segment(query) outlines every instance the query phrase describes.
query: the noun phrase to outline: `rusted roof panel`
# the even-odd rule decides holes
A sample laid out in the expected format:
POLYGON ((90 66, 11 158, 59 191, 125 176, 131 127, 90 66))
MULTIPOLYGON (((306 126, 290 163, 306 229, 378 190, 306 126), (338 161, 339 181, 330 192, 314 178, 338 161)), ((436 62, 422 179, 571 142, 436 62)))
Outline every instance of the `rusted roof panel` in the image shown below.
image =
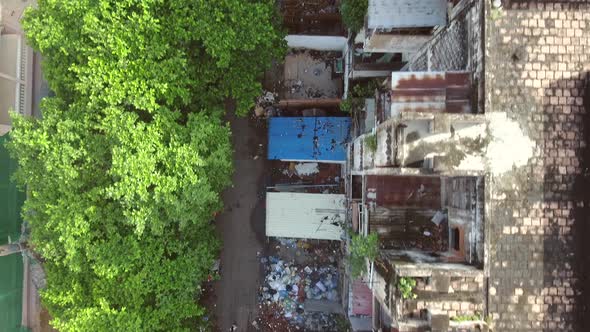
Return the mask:
POLYGON ((392 90, 403 89, 414 89, 418 88, 423 89, 446 88, 447 84, 446 80, 446 76, 444 72, 393 72, 391 83, 392 90))
POLYGON ((470 84, 470 73, 468 72, 447 72, 446 71, 445 76, 446 81, 449 86, 465 86, 470 84))
POLYGON ((378 206, 401 207, 416 207, 434 209, 440 209, 441 205, 441 181, 439 177, 416 176, 366 176, 367 200, 369 202, 374 201, 378 206))
POLYGON ((371 289, 362 281, 357 279, 353 282, 352 287, 352 311, 353 315, 358 315, 371 316, 372 314, 373 295, 371 289))
POLYGON ((469 100, 470 96, 470 91, 467 87, 463 86, 450 86, 445 90, 446 92, 446 100, 469 100))
POLYGON ((471 93, 470 76, 469 72, 393 72, 391 80, 391 98, 392 102, 391 112, 392 116, 405 112, 419 112, 436 113, 440 112, 455 113, 471 113, 471 93))
POLYGON ((369 232, 377 234, 379 238, 380 248, 387 249, 407 249, 411 248, 431 252, 439 252, 448 250, 448 222, 445 220, 438 225, 431 221, 438 210, 423 208, 390 208, 378 207, 373 211, 369 211, 369 232))
POLYGON ((469 100, 460 100, 454 101, 448 100, 446 103, 445 108, 445 112, 448 113, 453 113, 457 114, 470 113, 471 111, 471 104, 469 100))
POLYGON ((392 90, 392 102, 444 102, 447 98, 445 89, 422 89, 419 88, 415 89, 400 89, 392 90))
POLYGON ((445 25, 447 20, 447 0, 369 0, 367 14, 367 27, 370 29, 380 29, 387 30, 399 28, 432 27, 445 25))
POLYGON ((271 167, 270 174, 271 182, 273 186, 306 185, 304 191, 308 193, 321 193, 325 191, 327 187, 320 185, 339 185, 342 183, 341 172, 341 164, 327 163, 307 163, 285 162, 274 160, 269 162, 271 167))

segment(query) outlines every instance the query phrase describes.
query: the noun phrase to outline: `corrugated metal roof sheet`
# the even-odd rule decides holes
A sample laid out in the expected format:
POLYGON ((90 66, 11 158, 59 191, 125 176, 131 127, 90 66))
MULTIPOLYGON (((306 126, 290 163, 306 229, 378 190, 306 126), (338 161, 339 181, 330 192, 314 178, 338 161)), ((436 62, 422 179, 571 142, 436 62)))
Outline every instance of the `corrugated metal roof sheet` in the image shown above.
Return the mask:
POLYGON ((447 0, 369 0, 367 15, 367 27, 370 29, 382 29, 407 28, 428 27, 441 26, 446 24, 447 18, 447 0))
POLYGON ((391 82, 391 114, 396 115, 405 112, 422 112, 437 113, 441 112, 452 113, 471 113, 471 97, 470 72, 393 72, 391 82))
POLYGON ((346 154, 345 143, 348 141, 350 129, 350 118, 346 117, 274 117, 269 120, 269 134, 268 159, 273 160, 296 161, 314 161, 340 163, 344 163, 346 159, 346 154))
POLYGON ((372 316, 373 294, 370 288, 361 280, 358 279, 353 282, 352 287, 352 296, 353 294, 352 303, 352 311, 353 315, 359 315, 372 316))
POLYGON ((415 207, 437 209, 441 209, 441 181, 439 177, 419 176, 375 176, 371 175, 366 177, 367 202, 376 202, 377 206, 402 207, 415 207))
POLYGON ((300 238, 330 240, 340 240, 343 233, 342 225, 345 220, 345 195, 337 194, 321 194, 273 192, 268 192, 266 200, 266 235, 274 237, 300 238))

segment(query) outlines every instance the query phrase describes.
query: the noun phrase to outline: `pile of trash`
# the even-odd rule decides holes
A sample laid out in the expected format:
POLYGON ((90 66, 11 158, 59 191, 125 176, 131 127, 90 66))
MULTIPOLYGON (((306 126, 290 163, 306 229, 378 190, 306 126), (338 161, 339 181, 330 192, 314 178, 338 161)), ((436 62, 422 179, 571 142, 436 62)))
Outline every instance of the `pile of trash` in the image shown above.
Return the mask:
POLYGON ((338 272, 334 266, 316 267, 306 266, 302 268, 273 256, 266 258, 262 258, 262 262, 266 263, 266 274, 264 286, 262 287, 261 298, 262 303, 268 305, 275 303, 279 304, 283 309, 284 317, 293 323, 302 326, 306 326, 306 314, 304 303, 307 299, 318 300, 338 301, 338 272))
POLYGON ((306 314, 305 325, 303 328, 306 331, 342 331, 337 329, 337 325, 336 321, 337 319, 337 315, 333 314, 317 312, 316 312, 306 314))
POLYGON ((257 98, 254 111, 256 117, 260 117, 267 116, 271 116, 275 115, 276 110, 273 106, 278 98, 278 96, 276 93, 265 91, 262 95, 257 98))
MULTIPOLYGON (((298 245, 298 240, 291 238, 276 238, 277 242, 282 246, 288 248, 296 248, 298 245)), ((303 241, 301 241, 299 242, 303 243, 303 241)))
POLYGON ((283 315, 284 311, 278 304, 274 303, 270 305, 264 304, 259 306, 259 315, 256 320, 256 324, 259 328, 257 329, 263 332, 274 332, 278 331, 285 332, 289 332, 301 330, 302 329, 296 326, 292 326, 287 319, 283 315))

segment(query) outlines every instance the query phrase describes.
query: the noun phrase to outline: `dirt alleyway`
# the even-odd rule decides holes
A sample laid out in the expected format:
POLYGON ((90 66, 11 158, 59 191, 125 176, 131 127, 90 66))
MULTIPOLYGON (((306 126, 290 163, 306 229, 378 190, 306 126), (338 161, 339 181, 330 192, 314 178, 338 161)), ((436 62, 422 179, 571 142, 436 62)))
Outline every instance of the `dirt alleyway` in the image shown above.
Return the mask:
POLYGON ((266 126, 263 120, 235 116, 231 110, 225 118, 231 123, 234 163, 233 186, 224 192, 223 197, 225 207, 223 213, 219 215, 215 221, 219 235, 223 242, 223 247, 221 253, 221 280, 217 281, 215 286, 216 302, 215 314, 217 318, 218 327, 223 331, 228 331, 234 321, 239 326, 238 331, 248 331, 251 321, 257 317, 257 297, 260 274, 260 267, 257 254, 263 250, 265 216, 264 211, 264 200, 265 183, 264 178, 266 157, 264 153, 266 144, 266 126))

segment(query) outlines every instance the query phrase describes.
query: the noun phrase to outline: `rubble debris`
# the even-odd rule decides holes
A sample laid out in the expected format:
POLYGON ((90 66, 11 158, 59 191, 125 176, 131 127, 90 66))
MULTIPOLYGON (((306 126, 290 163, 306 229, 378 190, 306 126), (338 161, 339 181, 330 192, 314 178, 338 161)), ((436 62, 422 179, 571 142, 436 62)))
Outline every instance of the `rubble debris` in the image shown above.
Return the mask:
POLYGON ((269 113, 269 108, 271 108, 275 104, 277 99, 277 95, 274 93, 269 91, 265 91, 261 96, 257 98, 254 110, 255 116, 260 117, 261 117, 269 113))
POLYGON ((446 215, 442 212, 438 210, 431 220, 436 226, 438 226, 440 225, 442 221, 446 219, 446 215))
POLYGON ((289 322, 284 317, 283 310, 276 302, 271 304, 263 304, 259 306, 259 316, 257 320, 260 331, 267 332, 283 331, 287 332, 298 331, 303 330, 296 326, 291 326, 289 322))
POLYGON ((265 115, 265 111, 263 107, 259 105, 256 105, 254 111, 254 112, 257 117, 261 117, 261 116, 265 115))
POLYGON ((319 173, 318 163, 297 163, 295 166, 295 170, 298 175, 303 176, 307 176, 313 174, 319 173))
MULTIPOLYGON (((283 317, 293 325, 308 329, 309 326, 314 326, 314 330, 321 330, 334 324, 330 314, 305 312, 304 303, 306 299, 334 301, 339 301, 338 286, 339 273, 333 265, 319 267, 311 266, 300 267, 291 262, 284 261, 272 255, 267 258, 261 258, 261 262, 266 263, 266 275, 264 285, 261 289, 260 299, 263 305, 269 306, 276 304, 281 308, 283 317)), ((282 244, 292 246, 297 246, 299 242, 291 239, 280 239, 282 244)))

